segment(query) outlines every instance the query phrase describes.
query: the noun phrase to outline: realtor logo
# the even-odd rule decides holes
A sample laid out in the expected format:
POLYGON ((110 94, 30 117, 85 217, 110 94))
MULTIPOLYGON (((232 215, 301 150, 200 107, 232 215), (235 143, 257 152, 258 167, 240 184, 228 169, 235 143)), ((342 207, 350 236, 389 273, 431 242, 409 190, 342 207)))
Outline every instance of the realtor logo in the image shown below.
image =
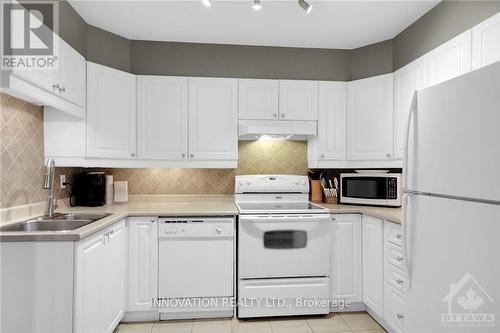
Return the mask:
POLYGON ((49 1, 51 2, 38 1, 34 2, 26 1, 19 2, 1 1, 2 33, 1 69, 25 69, 48 70, 55 69, 57 62, 55 43, 53 31, 57 26, 57 2, 49 1))
POLYGON ((450 284, 450 288, 448 293, 442 301, 447 303, 448 312, 442 314, 442 326, 452 328, 471 328, 475 327, 480 328, 488 328, 495 327, 495 316, 494 311, 486 311, 492 309, 494 301, 484 288, 474 279, 470 273, 466 273, 456 284, 450 284))

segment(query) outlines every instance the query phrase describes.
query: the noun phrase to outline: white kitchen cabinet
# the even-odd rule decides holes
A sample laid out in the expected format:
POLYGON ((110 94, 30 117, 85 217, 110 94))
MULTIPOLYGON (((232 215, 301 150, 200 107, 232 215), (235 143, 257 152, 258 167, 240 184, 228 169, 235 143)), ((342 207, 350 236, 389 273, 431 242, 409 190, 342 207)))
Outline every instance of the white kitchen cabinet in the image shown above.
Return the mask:
POLYGON ((239 106, 239 119, 252 120, 278 120, 279 105, 278 103, 279 93, 279 80, 249 79, 238 79, 238 92, 239 96, 238 100, 239 106))
POLYGON ((448 41, 429 52, 423 56, 425 71, 425 78, 426 82, 425 87, 429 87, 440 83, 471 71, 471 48, 472 44, 471 37, 471 30, 468 30, 463 33, 448 41))
POLYGON ((318 81, 294 80, 279 80, 279 119, 284 120, 318 120, 318 81))
POLYGON ((363 302, 362 289, 362 255, 361 232, 362 228, 361 223, 361 215, 357 214, 339 214, 332 216, 331 230, 330 235, 331 239, 330 290, 331 299, 347 299, 353 302, 363 302))
POLYGON ((475 70, 493 63, 500 60, 500 13, 495 15, 484 21, 472 28, 472 69, 475 70))
POLYGON ((75 248, 75 273, 74 332, 112 332, 121 319, 124 308, 124 292, 125 260, 124 255, 125 247, 124 222, 122 221, 105 230, 76 243, 75 248))
POLYGON ((140 217, 136 218, 128 218, 127 225, 128 240, 127 245, 127 295, 126 312, 143 311, 152 311, 156 310, 152 305, 152 300, 157 297, 158 273, 158 219, 155 217, 140 217))
POLYGON ((216 78, 189 78, 189 158, 193 160, 237 160, 238 146, 238 129, 237 125, 238 115, 238 83, 237 79, 216 78))
POLYGON ((117 158, 126 159, 135 158, 136 150, 136 80, 135 75, 97 64, 88 62, 87 67, 87 157, 106 158, 117 158))
POLYGON ((385 320, 387 325, 389 326, 391 332, 402 333, 404 332, 404 311, 406 303, 404 295, 399 291, 393 287, 387 284, 385 285, 384 304, 385 320))
POLYGON ((348 135, 347 150, 347 160, 393 160, 393 73, 360 80, 352 81, 347 84, 347 93, 348 97, 347 112, 347 131, 348 135))
POLYGON ((394 159, 403 159, 405 137, 408 118, 414 92, 424 87, 424 63, 423 58, 420 58, 394 72, 394 159))
POLYGON ((319 82, 319 104, 318 133, 317 137, 308 140, 308 160, 311 167, 317 167, 311 163, 319 163, 316 161, 341 160, 346 160, 346 102, 347 84, 344 82, 319 82))
POLYGON ((368 308, 381 318, 384 318, 384 229, 383 220, 365 215, 363 215, 362 235, 363 271, 363 300, 368 308))
POLYGON ((84 107, 86 98, 86 62, 85 58, 68 44, 64 40, 60 39, 59 44, 60 59, 59 80, 59 86, 57 90, 61 97, 79 106, 84 107))
POLYGON ((146 76, 137 76, 137 158, 142 159, 155 159, 178 160, 187 159, 188 149, 188 79, 184 77, 146 76))

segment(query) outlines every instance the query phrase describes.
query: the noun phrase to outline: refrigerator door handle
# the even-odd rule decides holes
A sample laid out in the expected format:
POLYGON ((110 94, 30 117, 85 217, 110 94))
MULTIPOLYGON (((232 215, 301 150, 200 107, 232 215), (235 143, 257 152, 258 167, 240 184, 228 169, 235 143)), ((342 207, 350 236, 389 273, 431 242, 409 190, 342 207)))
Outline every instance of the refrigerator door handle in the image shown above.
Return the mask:
POLYGON ((409 142, 410 130, 413 117, 414 113, 416 113, 418 105, 417 100, 417 91, 415 91, 413 95, 412 100, 411 106, 407 122, 405 141, 404 145, 403 168, 403 187, 404 191, 408 191, 408 176, 409 172, 408 167, 408 158, 409 152, 408 154, 409 142))
POLYGON ((412 230, 409 228, 409 224, 410 220, 407 217, 407 209, 408 197, 412 193, 403 193, 402 215, 402 219, 403 239, 403 250, 404 264, 408 277, 408 281, 407 288, 411 290, 411 263, 409 255, 408 246, 408 240, 411 239, 411 235, 407 232, 412 230))

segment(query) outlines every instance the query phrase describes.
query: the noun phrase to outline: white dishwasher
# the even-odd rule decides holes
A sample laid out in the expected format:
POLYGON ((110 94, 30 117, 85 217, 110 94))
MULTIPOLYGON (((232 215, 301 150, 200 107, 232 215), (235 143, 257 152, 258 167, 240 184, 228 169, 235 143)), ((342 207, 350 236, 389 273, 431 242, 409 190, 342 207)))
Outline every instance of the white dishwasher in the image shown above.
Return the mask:
POLYGON ((191 318, 226 317, 233 317, 233 308, 230 301, 234 295, 234 218, 219 217, 201 218, 191 217, 187 218, 159 218, 159 270, 158 291, 160 320, 191 318))

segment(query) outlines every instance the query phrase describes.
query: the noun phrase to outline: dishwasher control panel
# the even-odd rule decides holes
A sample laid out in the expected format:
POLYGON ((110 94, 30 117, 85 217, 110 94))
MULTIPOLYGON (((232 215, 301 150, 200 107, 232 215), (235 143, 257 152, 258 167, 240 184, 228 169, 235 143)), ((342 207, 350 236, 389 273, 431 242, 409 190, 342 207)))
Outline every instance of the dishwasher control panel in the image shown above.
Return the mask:
POLYGON ((234 237, 234 218, 159 218, 159 238, 201 238, 234 237))

